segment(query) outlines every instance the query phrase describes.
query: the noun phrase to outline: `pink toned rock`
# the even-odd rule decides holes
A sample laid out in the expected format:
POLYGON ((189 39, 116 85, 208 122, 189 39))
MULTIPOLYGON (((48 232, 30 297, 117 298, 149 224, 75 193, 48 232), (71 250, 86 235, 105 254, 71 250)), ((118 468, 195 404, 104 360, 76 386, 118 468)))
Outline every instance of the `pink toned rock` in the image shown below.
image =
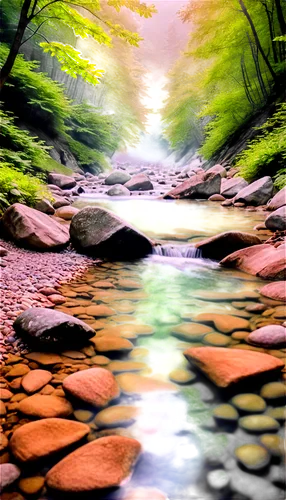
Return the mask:
POLYGON ((226 179, 222 180, 221 191, 221 195, 225 197, 226 198, 233 198, 240 191, 248 185, 247 181, 240 177, 236 177, 234 178, 226 179))
POLYGON ((6 230, 11 237, 20 245, 39 250, 56 250, 67 245, 69 241, 69 236, 68 229, 55 221, 45 214, 41 212, 18 203, 16 203, 8 208, 3 215, 3 223, 6 230))
POLYGON ((268 216, 265 221, 265 225, 269 230, 276 231, 282 231, 286 230, 286 207, 285 205, 277 209, 268 216))
POLYGON ((20 469, 14 464, 10 463, 4 463, 0 464, 0 493, 7 487, 14 483, 19 477, 21 473, 20 469))
POLYGON ((225 257, 220 263, 222 266, 236 268, 253 275, 257 275, 266 279, 277 279, 275 280, 283 279, 285 272, 286 265, 285 260, 285 245, 280 245, 277 249, 273 245, 265 244, 261 244, 239 250, 225 257))
POLYGON ((252 205, 257 206, 266 204, 271 197, 273 192, 273 183, 271 177, 265 176, 252 183, 238 192, 234 199, 234 203, 238 202, 242 202, 248 205, 252 205))
POLYGON ((285 187, 277 193, 272 199, 268 205, 267 208, 270 210, 276 210, 281 207, 285 205, 286 205, 286 187, 285 187))
POLYGON ((133 176, 132 176, 130 180, 124 184, 124 188, 125 187, 129 189, 129 191, 140 191, 153 190, 153 185, 149 178, 149 177, 142 173, 140 173, 133 176))
POLYGON ((208 199, 208 201, 219 202, 220 200, 220 202, 225 200, 224 196, 223 196, 219 194, 215 194, 211 196, 208 199))
POLYGON ((267 354, 248 350, 213 347, 197 347, 187 349, 184 354, 188 361, 200 370, 213 382, 219 387, 224 388, 228 387, 252 377, 260 375, 266 375, 281 371, 285 364, 279 359, 267 354))
POLYGON ((248 336, 246 340, 251 344, 256 345, 260 347, 284 347, 286 344, 286 330, 283 326, 279 325, 268 325, 251 332, 248 336))
POLYGON ((221 176, 218 174, 210 173, 206 172, 195 175, 185 181, 164 195, 164 198, 169 199, 194 198, 208 198, 212 195, 220 193, 221 180, 221 176))
POLYGON ((15 430, 10 442, 10 447, 12 452, 16 459, 24 462, 36 460, 40 458, 49 456, 54 453, 59 451, 78 441, 88 434, 90 430, 88 425, 70 420, 58 418, 49 418, 28 423, 15 430))
POLYGON ((218 260, 220 260, 232 253, 243 248, 261 244, 261 240, 256 236, 248 233, 237 231, 227 231, 201 241, 194 245, 199 249, 200 249, 204 258, 208 258, 218 260))
POLYGON ((72 219, 73 216, 79 212, 79 209, 76 208, 72 206, 63 206, 65 207, 61 207, 56 210, 55 215, 56 216, 68 221, 72 219))
POLYGON ((78 449, 66 457, 52 468, 47 474, 46 479, 48 487, 63 492, 77 493, 109 488, 120 486, 123 481, 130 475, 140 453, 141 449, 140 443, 134 439, 121 436, 108 436, 96 440, 78 449))
POLYGON ((26 415, 33 417, 42 418, 65 417, 69 416, 73 410, 71 405, 65 398, 49 395, 40 395, 36 394, 24 399, 20 402, 18 407, 19 411, 26 415))
POLYGON ((22 382, 22 386, 26 392, 31 393, 36 392, 49 383, 52 378, 52 374, 49 371, 45 370, 37 369, 31 371, 26 375, 23 377, 22 382))
POLYGON ((85 402, 93 405, 97 407, 104 407, 111 401, 116 398, 119 397, 120 391, 119 387, 113 374, 109 371, 103 368, 93 368, 81 371, 80 371, 70 375, 63 381, 63 389, 69 394, 85 402))
POLYGON ((58 305, 64 304, 66 302, 66 298, 59 294, 51 294, 53 295, 49 295, 49 299, 53 304, 58 305))
POLYGON ((266 285, 262 288, 260 290, 260 294, 268 298, 269 298, 280 301, 285 301, 286 299, 286 285, 285 281, 278 281, 276 282, 270 283, 266 285))
POLYGON ((55 173, 50 173, 48 177, 48 183, 56 186, 62 189, 70 189, 76 186, 76 182, 74 178, 72 177, 61 174, 55 173))
POLYGON ((227 174, 227 172, 225 168, 222 165, 218 164, 216 165, 215 165, 209 169, 208 168, 207 173, 213 173, 218 174, 223 178, 225 178, 227 174))

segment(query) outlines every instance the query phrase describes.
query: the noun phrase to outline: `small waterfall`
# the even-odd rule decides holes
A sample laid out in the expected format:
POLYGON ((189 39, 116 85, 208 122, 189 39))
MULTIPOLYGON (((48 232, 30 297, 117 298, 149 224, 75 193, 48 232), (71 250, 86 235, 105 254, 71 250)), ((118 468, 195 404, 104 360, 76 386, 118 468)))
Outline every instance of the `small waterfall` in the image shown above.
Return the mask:
POLYGON ((185 258, 201 258, 202 256, 201 250, 197 249, 195 246, 189 245, 180 245, 166 244, 164 245, 156 245, 153 249, 153 254, 166 257, 185 258))

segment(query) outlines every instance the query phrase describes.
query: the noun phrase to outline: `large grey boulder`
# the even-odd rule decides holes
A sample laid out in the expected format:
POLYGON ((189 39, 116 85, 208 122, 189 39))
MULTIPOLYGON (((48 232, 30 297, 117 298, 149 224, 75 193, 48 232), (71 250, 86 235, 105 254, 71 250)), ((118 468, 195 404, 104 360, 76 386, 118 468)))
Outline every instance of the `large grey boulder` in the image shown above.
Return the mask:
POLYGON ((116 184, 118 185, 115 185, 110 188, 109 189, 106 194, 110 196, 130 196, 130 191, 124 186, 120 184, 116 184))
POLYGON ((69 233, 68 229, 46 214, 34 209, 28 207, 19 203, 16 203, 8 208, 3 215, 3 223, 7 232, 16 243, 22 246, 38 250, 48 250, 50 251, 59 249, 67 245, 69 241, 69 233))
POLYGON ((232 198, 238 194, 241 190, 248 186, 248 182, 244 179, 240 177, 234 177, 236 178, 224 179, 222 180, 221 189, 221 195, 225 197, 226 198, 232 198))
POLYGON ((125 187, 129 189, 131 191, 138 191, 153 190, 153 185, 148 176, 142 173, 140 174, 134 175, 125 185, 125 187))
POLYGON ((29 308, 18 316, 13 325, 15 330, 18 335, 32 342, 48 345, 54 345, 67 346, 77 344, 82 344, 95 335, 94 331, 89 325, 74 317, 58 311, 44 308, 29 308))
POLYGON ((265 226, 269 229, 273 231, 282 231, 286 230, 286 206, 282 206, 273 212, 266 218, 265 222, 265 226))
POLYGON ((124 184, 130 180, 131 178, 131 176, 127 173, 123 171, 118 170, 114 170, 105 180, 105 184, 108 185, 124 184))
POLYGON ((170 199, 193 198, 201 199, 200 198, 206 199, 215 194, 220 194, 221 178, 220 174, 214 173, 207 173, 200 173, 195 175, 181 183, 181 184, 165 194, 163 198, 170 199))
POLYGON ((271 197, 273 192, 273 183, 271 177, 266 176, 252 183, 238 192, 234 199, 234 203, 237 202, 242 202, 248 205, 252 205, 257 206, 266 204, 271 197))
POLYGON ((111 259, 119 259, 126 260, 139 258, 143 257, 152 252, 152 243, 147 237, 111 212, 105 209, 98 207, 86 207, 73 217, 70 227, 70 234, 73 245, 78 250, 84 253, 98 257, 105 257, 111 259))
POLYGON ((62 189, 70 189, 76 186, 76 180, 72 177, 61 174, 54 173, 50 173, 48 177, 48 183, 51 184, 55 185, 61 188, 62 189))
POLYGON ((203 240, 195 245, 202 253, 202 257, 216 260, 220 260, 224 258, 228 255, 238 250, 255 245, 258 245, 262 243, 260 239, 256 236, 248 233, 237 231, 228 231, 203 240))
POLYGON ((286 205, 286 187, 285 187, 279 191, 272 199, 268 205, 267 209, 268 208, 270 210, 276 210, 281 207, 285 205, 286 205))

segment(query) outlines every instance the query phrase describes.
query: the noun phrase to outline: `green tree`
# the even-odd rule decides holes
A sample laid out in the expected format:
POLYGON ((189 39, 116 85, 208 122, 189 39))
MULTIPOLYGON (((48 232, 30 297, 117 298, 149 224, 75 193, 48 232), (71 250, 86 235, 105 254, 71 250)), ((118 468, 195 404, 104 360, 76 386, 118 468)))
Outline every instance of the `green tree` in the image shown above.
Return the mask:
MULTIPOLYGON (((20 12, 19 20, 16 31, 9 53, 1 71, 0 84, 0 90, 4 85, 11 71, 22 45, 33 37, 37 36, 45 39, 40 44, 43 49, 59 60, 62 70, 66 72, 73 77, 81 76, 86 81, 94 85, 98 83, 103 71, 99 69, 87 59, 82 58, 80 52, 70 45, 58 42, 49 41, 41 32, 41 28, 46 24, 60 23, 73 29, 74 34, 82 38, 91 37, 99 43, 111 46, 113 36, 119 37, 132 45, 137 46, 141 38, 137 33, 131 32, 121 25, 113 22, 101 15, 102 10, 100 0, 75 0, 71 2, 67 0, 19 0, 20 12)), ((122 7, 126 7, 135 13, 147 18, 157 11, 153 5, 148 6, 138 0, 107 0, 108 5, 119 11, 122 7)))

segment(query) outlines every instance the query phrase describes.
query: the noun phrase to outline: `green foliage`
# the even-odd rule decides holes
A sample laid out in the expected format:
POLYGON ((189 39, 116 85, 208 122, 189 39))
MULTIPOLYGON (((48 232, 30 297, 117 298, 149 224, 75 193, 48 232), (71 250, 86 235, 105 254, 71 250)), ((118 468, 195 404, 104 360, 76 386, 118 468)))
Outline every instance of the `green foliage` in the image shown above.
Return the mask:
POLYGON ((14 165, 18 169, 25 173, 29 172, 33 173, 33 167, 40 167, 41 163, 47 160, 48 156, 47 152, 49 148, 45 145, 43 141, 39 141, 36 137, 32 137, 27 131, 19 129, 14 122, 14 116, 10 113, 5 112, 0 109, 0 142, 1 146, 0 153, 0 157, 1 161, 14 165))
POLYGON ((32 207, 36 202, 38 197, 44 196, 49 198, 50 194, 40 180, 28 175, 26 175, 19 171, 13 168, 11 164, 6 162, 1 162, 0 169, 0 214, 11 204, 17 202, 24 203, 32 207))
POLYGON ((281 167, 285 165, 286 159, 286 103, 282 103, 272 117, 268 119, 264 125, 259 128, 261 134, 248 144, 246 149, 238 158, 236 165, 240 168, 240 173, 246 180, 251 181, 259 177, 267 168, 269 174, 275 175, 275 186, 280 189, 286 185, 286 169, 281 167))
POLYGON ((67 141, 70 149, 72 153, 73 153, 79 164, 82 168, 86 168, 95 172, 100 171, 107 170, 110 166, 104 154, 96 149, 92 149, 84 144, 76 140, 69 136, 67 136, 67 141))

